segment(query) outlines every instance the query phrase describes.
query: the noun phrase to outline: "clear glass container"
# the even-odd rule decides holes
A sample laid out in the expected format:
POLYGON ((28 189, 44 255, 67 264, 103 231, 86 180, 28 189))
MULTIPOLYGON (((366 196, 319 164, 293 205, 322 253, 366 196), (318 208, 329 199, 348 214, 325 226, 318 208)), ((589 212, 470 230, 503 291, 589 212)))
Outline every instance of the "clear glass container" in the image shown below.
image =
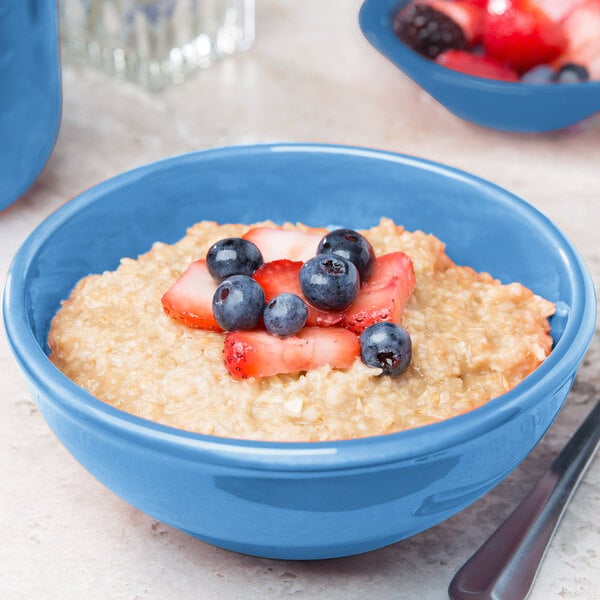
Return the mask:
POLYGON ((110 73, 141 84, 152 90, 159 90, 172 83, 180 82, 197 69, 210 66, 217 59, 249 48, 254 40, 254 0, 59 0, 62 48, 67 56, 84 61, 110 73))

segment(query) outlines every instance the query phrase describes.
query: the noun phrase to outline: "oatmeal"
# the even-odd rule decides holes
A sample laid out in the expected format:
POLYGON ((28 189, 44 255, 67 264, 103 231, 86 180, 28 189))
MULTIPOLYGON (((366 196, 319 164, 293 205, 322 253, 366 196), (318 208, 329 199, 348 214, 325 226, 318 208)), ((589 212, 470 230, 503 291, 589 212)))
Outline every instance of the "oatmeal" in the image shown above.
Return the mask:
POLYGON ((413 357, 406 371, 397 377, 384 376, 357 358, 348 369, 333 369, 328 364, 303 372, 237 380, 228 375, 223 358, 223 333, 189 328, 166 315, 160 302, 163 295, 192 262, 206 255, 208 248, 221 238, 242 236, 250 227, 202 222, 191 227, 184 238, 171 246, 159 242, 136 260, 124 258, 117 270, 83 278, 53 320, 49 335, 52 362, 67 376, 101 400, 140 417, 185 430, 226 437, 281 441, 329 440, 383 434, 432 423, 473 409, 514 387, 546 358, 552 345, 547 318, 554 312, 554 306, 518 283, 503 285, 489 275, 452 263, 439 239, 419 231, 409 232, 385 218, 379 225, 362 232, 379 255, 402 251, 411 258, 417 283, 402 316, 402 326, 410 333, 413 357))

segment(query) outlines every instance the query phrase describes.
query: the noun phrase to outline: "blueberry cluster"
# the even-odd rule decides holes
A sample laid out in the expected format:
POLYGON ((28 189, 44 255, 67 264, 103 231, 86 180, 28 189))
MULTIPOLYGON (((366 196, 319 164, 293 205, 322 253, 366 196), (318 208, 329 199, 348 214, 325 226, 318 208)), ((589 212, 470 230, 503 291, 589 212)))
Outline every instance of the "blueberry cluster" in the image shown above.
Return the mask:
POLYGON ((559 68, 555 69, 548 65, 539 65, 533 68, 521 77, 521 81, 528 83, 544 84, 549 83, 575 83, 587 81, 591 78, 588 70, 585 66, 575 63, 566 63, 559 68))
POLYGON ((257 246, 251 242, 242 238, 226 238, 216 242, 208 251, 206 257, 207 268, 215 280, 219 284, 213 296, 212 307, 215 319, 221 328, 228 331, 252 329, 257 326, 263 314, 265 302, 265 296, 262 287, 251 277, 254 273, 264 262, 262 254, 257 246))
MULTIPOLYGON (((255 244, 242 238, 226 238, 215 243, 209 250, 206 257, 206 266, 218 285, 212 300, 213 314, 220 327, 227 331, 254 329, 262 318, 266 329, 271 334, 283 337, 294 335, 305 326, 308 315, 308 307, 304 299, 295 294, 286 292, 276 296, 265 305, 265 295, 261 286, 252 276, 264 263, 262 254, 255 244)), ((316 255, 304 263, 300 271, 300 287, 309 304, 321 310, 341 311, 348 308, 356 297, 362 284, 371 276, 375 263, 375 253, 370 243, 359 233, 350 229, 337 229, 324 236, 316 250, 316 255)), ((366 328, 360 337, 362 361, 369 366, 381 368, 383 373, 394 376, 406 370, 411 358, 411 342, 409 334, 401 327, 391 322, 380 322, 366 328)))

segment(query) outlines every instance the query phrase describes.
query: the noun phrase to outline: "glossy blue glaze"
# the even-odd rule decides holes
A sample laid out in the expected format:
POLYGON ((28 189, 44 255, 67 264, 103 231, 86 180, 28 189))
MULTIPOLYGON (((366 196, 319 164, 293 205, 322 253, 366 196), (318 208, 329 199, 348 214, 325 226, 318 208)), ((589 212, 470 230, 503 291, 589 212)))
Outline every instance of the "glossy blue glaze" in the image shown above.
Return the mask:
POLYGON ((398 39, 393 30, 394 15, 409 0, 365 0, 360 10, 359 19, 360 26, 365 36, 373 46, 414 81, 449 110, 461 118, 486 127, 515 132, 541 132, 561 129, 579 122, 600 110, 600 81, 592 81, 581 84, 533 84, 505 82, 475 77, 445 68, 421 56, 398 39))
POLYGON ((45 165, 52 151, 58 134, 61 112, 61 88, 58 37, 57 8, 55 0, 3 0, 0 4, 0 210, 9 205, 28 189, 45 165))
POLYGON ((514 469, 543 435, 562 406, 594 329, 595 296, 590 277, 576 251, 552 223, 526 203, 498 187, 453 169, 410 157, 370 150, 330 146, 289 144, 226 148, 184 155, 134 170, 88 190, 56 211, 28 238, 13 260, 4 294, 4 319, 10 345, 29 382, 32 395, 49 425, 70 451, 102 483, 136 507, 162 521, 215 544, 238 551, 269 557, 308 559, 348 555, 374 549, 427 529, 472 503, 514 469), (551 322, 556 347, 543 365, 513 391, 472 412, 437 424, 385 436, 325 443, 270 443, 232 440, 182 432, 123 413, 91 397, 56 370, 47 358, 46 337, 52 315, 80 277, 116 267, 120 258, 146 252, 154 241, 175 242, 193 222, 207 218, 223 222, 300 221, 313 225, 364 227, 376 224, 382 215, 442 237, 454 261, 487 270, 506 282, 517 280, 560 305, 560 314, 551 322))

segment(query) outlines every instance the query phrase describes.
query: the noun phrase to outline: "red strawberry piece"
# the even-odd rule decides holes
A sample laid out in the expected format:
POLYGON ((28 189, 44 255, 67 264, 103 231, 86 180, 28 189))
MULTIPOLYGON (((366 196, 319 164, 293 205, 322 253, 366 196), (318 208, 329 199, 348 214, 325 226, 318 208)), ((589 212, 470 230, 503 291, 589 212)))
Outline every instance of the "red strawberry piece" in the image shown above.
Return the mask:
POLYGON ((317 247, 320 241, 328 231, 323 228, 315 228, 308 230, 286 229, 279 227, 257 227, 249 230, 241 237, 252 242, 260 249, 265 263, 280 259, 285 259, 304 262, 315 255, 317 247))
POLYGON ((458 50, 449 50, 439 55, 436 60, 437 63, 447 68, 465 73, 469 75, 485 78, 507 81, 518 81, 517 73, 509 66, 487 56, 477 55, 470 52, 458 50))
POLYGON ((556 67, 568 63, 573 63, 585 66, 588 70, 591 78, 600 78, 600 0, 588 0, 577 5, 566 17, 563 22, 563 27, 568 40, 567 50, 556 60, 556 67))
MULTIPOLYGON (((552 20, 557 22, 560 21, 577 6, 587 1, 585 0, 535 0, 535 4, 549 16, 552 20)), ((598 0, 593 0, 596 4, 598 0)))
POLYGON ((483 33, 483 44, 486 54, 495 59, 509 64, 519 73, 523 73, 538 65, 550 63, 563 52, 567 44, 567 39, 561 25, 551 20, 547 14, 530 0, 506 0, 502 2, 489 2, 483 33))
POLYGON ((464 2, 468 3, 477 7, 477 8, 485 10, 487 7, 489 0, 464 0, 464 2))
POLYGON ((334 368, 346 369, 350 367, 359 355, 360 347, 358 336, 344 328, 338 327, 321 328, 309 327, 300 331, 297 335, 281 338, 260 330, 230 332, 226 334, 224 346, 224 363, 230 375, 238 379, 253 377, 259 378, 279 374, 310 370, 328 364, 334 368))
POLYGON ((265 294, 266 303, 282 292, 288 292, 296 294, 306 302, 308 309, 307 326, 331 326, 340 322, 344 316, 344 312, 322 310, 313 306, 307 301, 302 292, 299 279, 299 274, 303 263, 299 261, 292 261, 284 259, 269 262, 264 264, 254 273, 253 277, 261 286, 265 294))
POLYGON ((419 0, 419 3, 426 4, 443 13, 457 23, 462 30, 468 47, 480 42, 482 36, 485 13, 482 9, 481 2, 471 2, 468 0, 419 0))
POLYGON ((161 301, 166 314, 189 327, 213 331, 222 331, 213 315, 212 306, 212 299, 217 286, 213 278, 207 269, 205 260, 201 259, 191 263, 183 273, 162 297, 161 301))
POLYGON ((361 288, 356 298, 347 310, 341 324, 348 329, 356 333, 360 333, 367 327, 377 322, 384 321, 390 321, 400 323, 404 309, 414 289, 416 282, 412 260, 404 252, 394 252, 377 257, 373 273, 368 281, 361 288))

